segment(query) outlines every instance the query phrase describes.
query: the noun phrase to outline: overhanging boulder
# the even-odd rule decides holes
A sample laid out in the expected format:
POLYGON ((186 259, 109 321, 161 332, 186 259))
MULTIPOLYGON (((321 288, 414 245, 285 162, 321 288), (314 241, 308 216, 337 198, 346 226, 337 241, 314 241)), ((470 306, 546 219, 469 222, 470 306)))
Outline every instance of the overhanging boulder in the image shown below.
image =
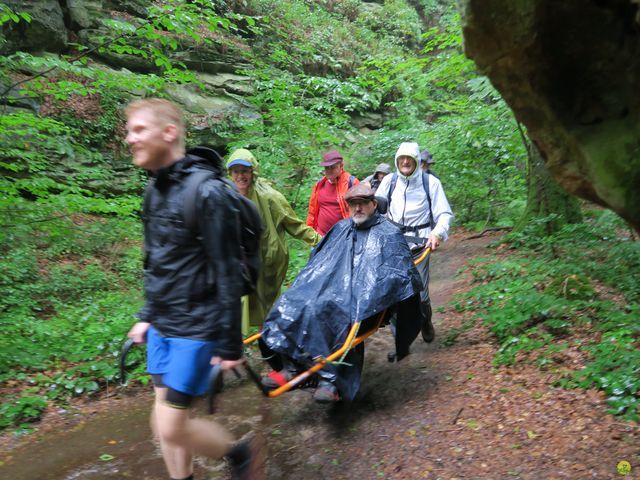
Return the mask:
POLYGON ((629 221, 640 232, 640 16, 638 0, 597 0, 586 2, 579 0, 466 0, 461 3, 465 52, 492 81, 545 156, 547 166, 556 179, 570 192, 610 208, 629 221))

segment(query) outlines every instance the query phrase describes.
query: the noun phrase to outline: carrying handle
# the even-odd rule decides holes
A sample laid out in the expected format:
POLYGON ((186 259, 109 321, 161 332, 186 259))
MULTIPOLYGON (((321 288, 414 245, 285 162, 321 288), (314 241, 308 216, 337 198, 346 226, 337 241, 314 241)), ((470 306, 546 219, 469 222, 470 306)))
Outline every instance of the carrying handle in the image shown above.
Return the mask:
POLYGON ((126 359, 128 354, 131 349, 135 344, 134 339, 128 338, 124 343, 121 349, 120 357, 119 361, 120 379, 120 385, 124 387, 127 386, 127 382, 126 375, 127 377, 126 366, 126 359))
POLYGON ((221 364, 216 364, 218 365, 214 365, 210 372, 208 382, 208 392, 207 399, 208 413, 211 414, 215 413, 215 396, 222 391, 223 387, 223 378, 221 364))
MULTIPOLYGON (((211 414, 215 413, 215 401, 216 395, 222 392, 224 383, 223 380, 223 371, 220 364, 213 366, 209 375, 208 383, 207 406, 208 413, 211 414)), ((260 376, 252 369, 245 358, 242 365, 248 376, 257 386, 264 396, 268 396, 269 390, 265 387, 262 384, 260 376)), ((242 378, 241 374, 237 368, 233 368, 232 371, 235 374, 236 378, 242 378)))

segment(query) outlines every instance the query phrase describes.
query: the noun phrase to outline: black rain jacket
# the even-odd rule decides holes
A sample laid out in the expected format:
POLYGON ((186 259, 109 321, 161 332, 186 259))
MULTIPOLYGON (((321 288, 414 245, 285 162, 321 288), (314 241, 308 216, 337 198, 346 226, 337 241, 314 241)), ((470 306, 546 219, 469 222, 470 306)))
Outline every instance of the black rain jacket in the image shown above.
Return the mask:
POLYGON ((218 355, 225 360, 234 360, 242 357, 241 304, 242 281, 239 274, 241 267, 239 242, 236 238, 233 213, 226 203, 225 185, 218 179, 208 179, 198 187, 196 203, 196 216, 198 223, 196 231, 186 229, 184 222, 183 206, 185 179, 200 168, 210 170, 219 177, 223 175, 222 160, 215 165, 196 156, 188 155, 172 165, 153 174, 146 197, 143 214, 145 239, 144 284, 146 303, 138 315, 140 321, 150 322, 162 336, 216 341, 219 345, 218 355))
MULTIPOLYGON (((418 296, 423 287, 420 275, 414 265, 409 247, 400 230, 376 212, 365 224, 358 226, 350 219, 341 220, 331 229, 314 250, 308 263, 300 272, 291 286, 279 298, 267 316, 262 333, 261 342, 269 351, 283 354, 305 369, 313 365, 316 357, 326 357, 343 345, 354 322, 365 322, 389 307, 406 302, 396 325, 396 349, 399 358, 405 357, 420 328, 418 296)), ((358 390, 360 382, 360 368, 343 368, 329 364, 319 373, 324 379, 335 383, 343 398, 352 400, 358 390)))

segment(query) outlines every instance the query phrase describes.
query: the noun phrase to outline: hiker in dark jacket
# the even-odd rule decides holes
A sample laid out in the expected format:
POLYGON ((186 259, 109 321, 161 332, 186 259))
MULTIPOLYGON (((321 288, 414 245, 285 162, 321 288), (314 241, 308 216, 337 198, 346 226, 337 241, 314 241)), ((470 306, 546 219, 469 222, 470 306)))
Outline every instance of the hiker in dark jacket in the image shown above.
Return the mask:
POLYGON ((432 155, 427 149, 420 152, 420 166, 421 170, 428 174, 432 175, 439 179, 439 178, 432 169, 432 166, 436 163, 432 155))
POLYGON ((184 139, 185 129, 181 111, 173 103, 160 99, 147 99, 132 103, 127 109, 127 142, 131 148, 135 165, 148 171, 152 177, 145 196, 144 215, 144 285, 146 302, 128 336, 138 343, 147 343, 147 368, 152 378, 156 395, 151 417, 152 428, 159 441, 167 469, 172 479, 193 479, 192 455, 201 455, 212 458, 229 457, 235 479, 249 479, 253 455, 249 442, 234 443, 230 434, 216 423, 191 417, 189 409, 193 398, 206 393, 209 374, 213 364, 220 364, 223 370, 236 367, 242 363, 242 342, 240 328, 240 301, 242 286, 239 243, 233 236, 234 215, 228 206, 223 183, 215 178, 206 179, 198 189, 195 204, 198 222, 195 231, 186 228, 183 216, 186 180, 201 169, 208 169, 217 174, 222 173, 222 162, 212 166, 202 159, 185 154, 184 139))

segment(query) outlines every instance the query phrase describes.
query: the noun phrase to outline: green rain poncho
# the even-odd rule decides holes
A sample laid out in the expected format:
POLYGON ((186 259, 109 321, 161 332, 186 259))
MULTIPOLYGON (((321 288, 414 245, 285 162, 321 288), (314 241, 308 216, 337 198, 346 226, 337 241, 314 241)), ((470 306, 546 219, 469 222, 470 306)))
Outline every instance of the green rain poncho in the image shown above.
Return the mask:
POLYGON ((243 333, 247 333, 248 325, 255 326, 262 326, 265 318, 278 296, 288 268, 289 254, 284 232, 304 242, 313 247, 322 239, 314 230, 299 219, 290 205, 282 194, 277 191, 266 181, 259 177, 259 164, 253 154, 247 149, 238 149, 231 154, 227 161, 227 166, 234 160, 248 160, 253 166, 253 180, 246 196, 257 205, 265 228, 261 242, 261 267, 255 293, 243 298, 243 333))

